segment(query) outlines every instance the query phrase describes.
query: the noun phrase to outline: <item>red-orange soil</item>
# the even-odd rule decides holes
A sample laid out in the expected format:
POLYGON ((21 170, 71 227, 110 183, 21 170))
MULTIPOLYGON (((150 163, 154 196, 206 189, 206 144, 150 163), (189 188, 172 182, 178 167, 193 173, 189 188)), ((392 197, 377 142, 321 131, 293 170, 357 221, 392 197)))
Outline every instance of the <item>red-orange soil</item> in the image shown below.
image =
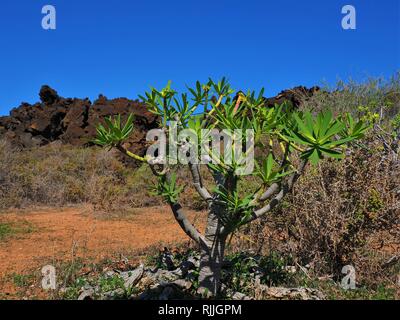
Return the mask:
MULTIPOLYGON (((33 231, 28 233, 23 233, 0 240, 0 280, 11 274, 22 274, 34 270, 40 270, 43 265, 52 261, 69 261, 73 255, 89 259, 94 262, 107 258, 115 257, 117 253, 133 254, 144 251, 150 247, 172 246, 189 240, 174 219, 169 207, 136 208, 134 213, 124 217, 112 218, 99 217, 92 212, 83 208, 46 209, 27 212, 0 213, 0 223, 15 223, 22 222, 31 226, 33 231)), ((197 220, 199 213, 189 212, 189 217, 197 220)))

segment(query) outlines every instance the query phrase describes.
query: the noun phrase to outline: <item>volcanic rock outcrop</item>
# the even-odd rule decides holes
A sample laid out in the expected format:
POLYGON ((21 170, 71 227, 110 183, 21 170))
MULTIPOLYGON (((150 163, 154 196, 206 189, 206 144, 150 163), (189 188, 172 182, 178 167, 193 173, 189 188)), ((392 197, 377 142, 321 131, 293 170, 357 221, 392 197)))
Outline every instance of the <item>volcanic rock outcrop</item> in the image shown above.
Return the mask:
POLYGON ((294 108, 298 108, 301 104, 303 100, 312 97, 316 92, 320 91, 320 87, 316 86, 309 88, 303 86, 299 86, 291 89, 285 90, 280 92, 277 96, 265 99, 266 107, 272 107, 276 104, 281 104, 286 101, 290 102, 294 108))
POLYGON ((23 148, 30 148, 45 145, 55 141, 78 146, 84 146, 91 145, 91 141, 96 135, 96 126, 99 122, 103 122, 104 117, 120 114, 124 121, 131 112, 135 115, 135 130, 127 143, 130 150, 144 156, 145 151, 145 139, 147 131, 157 126, 158 118, 147 110, 145 104, 125 98, 109 99, 101 95, 93 104, 89 99, 66 98, 60 97, 55 90, 47 86, 43 86, 39 94, 41 102, 31 105, 25 102, 10 112, 10 116, 0 117, 0 135, 10 140, 16 145, 23 148))
MULTIPOLYGON (((53 89, 46 85, 41 88, 39 95, 41 101, 32 105, 24 103, 10 112, 10 116, 0 117, 0 136, 11 140, 13 144, 23 148, 31 148, 45 145, 55 141, 78 146, 89 146, 96 135, 96 126, 99 122, 103 122, 104 117, 120 114, 124 121, 131 112, 135 115, 135 130, 127 142, 127 146, 131 151, 144 156, 146 148, 145 138, 148 130, 152 129, 157 127, 158 117, 148 111, 144 103, 124 98, 108 99, 101 95, 92 103, 89 99, 63 98, 53 89)), ((275 97, 265 99, 265 106, 270 107, 288 100, 295 108, 300 106, 302 99, 312 96, 320 88, 316 87, 308 89, 304 87, 297 87, 292 89, 283 91, 275 97)))

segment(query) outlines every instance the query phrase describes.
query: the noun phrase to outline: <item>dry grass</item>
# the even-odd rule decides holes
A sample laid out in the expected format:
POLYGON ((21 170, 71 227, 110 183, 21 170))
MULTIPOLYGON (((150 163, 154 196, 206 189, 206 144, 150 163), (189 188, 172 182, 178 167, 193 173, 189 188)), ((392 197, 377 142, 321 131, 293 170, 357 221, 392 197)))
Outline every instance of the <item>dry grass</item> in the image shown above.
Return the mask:
MULTIPOLYGON (((3 140, 0 144, 0 209, 21 208, 36 206, 62 206, 78 204, 89 204, 98 212, 125 214, 137 207, 147 207, 161 205, 162 199, 151 195, 150 187, 157 181, 146 164, 138 168, 129 167, 120 156, 114 152, 95 147, 91 148, 79 148, 70 146, 54 144, 31 150, 20 150, 3 140)), ((192 209, 204 210, 205 206, 190 183, 190 173, 183 167, 178 173, 178 178, 185 187, 182 197, 182 203, 192 209)))
POLYGON ((0 208, 18 208, 36 205, 55 206, 61 206, 71 204, 89 203, 101 210, 108 211, 118 208, 120 210, 128 206, 143 206, 147 204, 140 195, 143 195, 146 185, 151 182, 151 175, 143 173, 141 169, 134 171, 128 168, 111 152, 95 148, 87 149, 68 146, 53 145, 31 150, 18 150, 5 141, 0 141, 0 208))

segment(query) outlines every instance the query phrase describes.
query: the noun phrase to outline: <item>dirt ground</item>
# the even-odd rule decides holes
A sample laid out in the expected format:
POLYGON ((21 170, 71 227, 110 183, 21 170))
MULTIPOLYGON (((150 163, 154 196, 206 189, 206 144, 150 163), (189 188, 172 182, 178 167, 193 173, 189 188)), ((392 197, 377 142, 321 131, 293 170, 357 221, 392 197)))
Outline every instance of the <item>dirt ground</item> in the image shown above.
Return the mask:
MULTIPOLYGON (((73 256, 77 256, 95 261, 113 257, 118 253, 129 253, 142 252, 147 248, 156 246, 160 248, 186 242, 188 238, 180 228, 174 219, 169 207, 138 208, 131 215, 120 217, 111 217, 97 216, 91 209, 83 208, 44 209, 32 211, 12 212, 0 213, 0 223, 22 223, 30 226, 31 231, 18 234, 0 240, 0 280, 11 274, 23 274, 30 270, 40 270, 45 262, 68 260, 73 256)), ((198 220, 200 213, 188 212, 189 218, 198 220)))
MULTIPOLYGON (((129 214, 111 216, 97 213, 91 207, 55 208, 15 210, 0 213, 0 225, 9 225, 16 226, 17 231, 2 238, 0 233, 0 299, 45 299, 50 298, 40 285, 42 267, 49 264, 58 266, 62 263, 69 263, 78 257, 86 263, 96 263, 109 259, 117 264, 127 260, 129 264, 135 265, 151 253, 166 247, 174 248, 178 245, 184 245, 189 244, 188 238, 176 222, 168 206, 146 208, 136 208, 129 214), (27 281, 26 276, 34 276, 27 281)), ((378 251, 391 255, 400 253, 400 247, 396 245, 384 245, 376 238, 371 240, 370 247, 378 251)), ((189 218, 201 229, 204 224, 205 213, 200 212, 188 211, 189 218)), ((383 234, 378 238, 385 239, 383 234)), ((113 267, 114 263, 106 265, 113 267)))

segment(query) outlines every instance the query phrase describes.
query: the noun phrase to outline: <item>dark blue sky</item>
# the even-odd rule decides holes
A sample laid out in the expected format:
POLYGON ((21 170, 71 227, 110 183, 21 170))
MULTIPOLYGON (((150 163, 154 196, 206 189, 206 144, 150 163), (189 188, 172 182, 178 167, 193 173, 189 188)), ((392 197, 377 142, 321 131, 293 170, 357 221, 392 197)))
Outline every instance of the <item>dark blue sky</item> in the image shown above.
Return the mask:
POLYGON ((264 86, 268 97, 281 90, 300 84, 310 86, 325 80, 332 83, 338 78, 374 76, 390 76, 400 68, 400 0, 303 0, 258 1, 252 0, 153 1, 137 0, 88 1, 82 0, 2 0, 0 4, 0 114, 8 114, 9 110, 24 101, 32 103, 38 100, 38 90, 43 83, 53 87, 63 96, 96 98, 100 92, 111 98, 121 96, 135 98, 151 86, 161 87, 171 78, 176 89, 180 89, 196 80, 206 81, 209 76, 216 78, 226 75, 236 89, 258 89, 264 86), (57 12, 57 29, 52 32, 41 29, 41 7, 47 4, 55 5, 57 12), (357 11, 357 29, 344 31, 341 26, 341 8, 346 4, 353 4, 357 11))

